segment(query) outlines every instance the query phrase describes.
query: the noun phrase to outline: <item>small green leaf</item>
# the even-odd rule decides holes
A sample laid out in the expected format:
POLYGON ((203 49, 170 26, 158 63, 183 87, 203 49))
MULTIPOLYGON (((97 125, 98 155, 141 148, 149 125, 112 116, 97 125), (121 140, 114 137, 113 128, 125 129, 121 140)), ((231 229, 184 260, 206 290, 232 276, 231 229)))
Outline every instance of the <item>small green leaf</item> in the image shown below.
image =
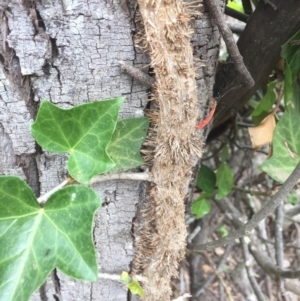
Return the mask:
POLYGON ((288 193, 287 199, 290 204, 294 205, 298 204, 298 197, 297 192, 293 190, 289 195, 288 193))
POLYGON ((253 117, 253 121, 255 125, 259 125, 264 118, 269 114, 269 112, 272 108, 272 107, 276 100, 276 95, 274 91, 274 89, 276 85, 276 81, 272 81, 274 82, 269 83, 267 87, 267 91, 265 95, 261 100, 258 105, 252 113, 251 116, 253 117))
POLYGON ((131 278, 127 272, 123 271, 120 277, 120 281, 126 284, 129 284, 131 280, 131 278))
POLYGON ((223 196, 224 197, 232 190, 233 178, 233 173, 229 166, 225 163, 222 163, 218 169, 216 173, 217 182, 218 190, 217 196, 220 200, 223 196))
POLYGON ((273 152, 272 157, 264 162, 259 168, 265 172, 271 177, 278 182, 283 183, 288 177, 294 169, 299 162, 300 150, 300 136, 299 115, 293 110, 289 110, 284 113, 277 124, 274 132, 273 143, 273 152))
POLYGON ((202 164, 199 171, 196 186, 206 192, 210 193, 214 191, 215 186, 216 182, 216 176, 214 172, 210 168, 205 165, 202 164))
MULTIPOLYGON (((229 269, 228 265, 225 264, 222 268, 222 272, 226 272, 230 270, 229 269)), ((227 233, 227 235, 228 235, 228 234, 227 233)), ((226 236, 226 235, 225 234, 225 236, 226 236)))
POLYGON ((227 6, 242 13, 244 13, 244 9, 241 1, 237 0, 232 0, 234 1, 228 1, 228 2, 227 6))
POLYGON ((226 237, 228 235, 228 231, 226 227, 224 225, 220 227, 219 227, 217 231, 221 234, 222 237, 226 237))
POLYGON ((43 208, 40 207, 30 187, 22 180, 16 177, 8 176, 0 176, 0 259, 0 300, 11 301, 28 301, 33 292, 41 286, 51 271, 56 267, 66 274, 74 278, 94 282, 97 278, 97 264, 95 250, 92 238, 92 225, 95 212, 102 202, 97 193, 89 188, 77 185, 68 186, 58 191, 51 196, 43 208))
POLYGON ((134 281, 127 285, 127 286, 131 293, 134 294, 138 295, 142 298, 144 298, 144 291, 143 289, 137 281, 134 281))
POLYGON ((112 171, 116 171, 130 169, 142 165, 144 162, 140 154, 140 148, 147 134, 149 123, 147 118, 143 117, 141 118, 137 118, 125 119, 118 122, 110 143, 107 148, 107 152, 110 157, 116 165, 112 171))
POLYGON ((70 109, 61 109, 47 101, 42 102, 35 123, 31 126, 32 135, 43 148, 48 151, 60 153, 68 152, 70 155, 68 162, 68 170, 71 176, 79 182, 86 184, 90 181, 92 177, 105 172, 113 168, 115 164, 107 154, 106 149, 111 139, 117 123, 118 113, 124 98, 120 97, 106 101, 94 102, 76 106, 70 109))
POLYGON ((193 202, 192 206, 191 211, 195 216, 196 214, 197 219, 199 219, 210 212, 211 208, 211 206, 209 202, 205 199, 200 197, 201 198, 199 198, 193 202))

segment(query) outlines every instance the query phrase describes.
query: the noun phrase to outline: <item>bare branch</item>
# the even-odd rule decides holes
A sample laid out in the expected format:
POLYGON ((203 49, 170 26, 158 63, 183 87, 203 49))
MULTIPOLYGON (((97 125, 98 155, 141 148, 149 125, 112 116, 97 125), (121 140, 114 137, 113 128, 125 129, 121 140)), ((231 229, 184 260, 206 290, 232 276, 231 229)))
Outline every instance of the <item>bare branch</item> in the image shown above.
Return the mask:
POLYGON ((298 164, 292 173, 278 191, 266 205, 259 211, 253 215, 252 219, 235 231, 232 232, 227 236, 218 240, 216 240, 206 244, 197 244, 191 245, 190 249, 195 252, 202 250, 211 250, 221 246, 223 246, 240 238, 246 235, 256 227, 258 223, 262 220, 269 214, 273 212, 280 203, 288 194, 292 190, 294 186, 297 182, 300 177, 300 162, 298 164))
POLYGON ((187 293, 177 298, 172 300, 173 301, 184 301, 192 297, 190 294, 187 293))
POLYGON ((227 25, 225 21, 224 16, 221 11, 219 6, 219 2, 216 0, 205 0, 205 4, 209 10, 210 13, 220 32, 226 44, 228 51, 236 69, 238 70, 246 87, 252 87, 255 83, 252 77, 244 63, 237 46, 234 40, 233 35, 231 31, 227 25))
POLYGON ((242 249, 243 256, 244 258, 245 266, 248 278, 252 288, 256 296, 258 301, 265 301, 265 298, 263 294, 260 289, 253 272, 249 265, 249 259, 250 259, 248 247, 243 237, 242 239, 241 237, 240 241, 242 249))
MULTIPOLYGON (((276 215, 275 224, 275 248, 276 262, 279 268, 283 268, 284 257, 283 236, 282 231, 284 219, 284 208, 283 201, 281 201, 281 202, 275 211, 276 215)), ((280 278, 279 281, 279 293, 284 296, 284 286, 283 282, 280 278)), ((282 299, 280 296, 279 297, 282 299)))
POLYGON ((270 196, 272 195, 272 191, 266 192, 257 191, 248 189, 246 189, 236 186, 232 186, 232 189, 238 191, 243 192, 249 194, 253 196, 270 196))
POLYGON ((275 232, 275 243, 276 259, 277 265, 281 268, 283 268, 283 261, 284 257, 283 252, 283 241, 282 232, 284 217, 284 209, 282 201, 281 203, 276 209, 275 232))
POLYGON ((284 285, 285 283, 285 289, 291 292, 292 292, 297 295, 300 296, 300 291, 299 280, 291 279, 286 279, 284 285))
POLYGON ((279 277, 291 279, 295 279, 300 277, 300 270, 294 270, 296 271, 289 270, 285 270, 279 267, 271 262, 270 258, 263 253, 258 251, 254 246, 250 246, 250 252, 257 262, 262 269, 271 277, 279 277))
POLYGON ((154 83, 155 79, 143 72, 139 69, 134 67, 127 64, 123 61, 119 61, 120 67, 121 69, 129 75, 143 84, 148 87, 151 87, 154 83))

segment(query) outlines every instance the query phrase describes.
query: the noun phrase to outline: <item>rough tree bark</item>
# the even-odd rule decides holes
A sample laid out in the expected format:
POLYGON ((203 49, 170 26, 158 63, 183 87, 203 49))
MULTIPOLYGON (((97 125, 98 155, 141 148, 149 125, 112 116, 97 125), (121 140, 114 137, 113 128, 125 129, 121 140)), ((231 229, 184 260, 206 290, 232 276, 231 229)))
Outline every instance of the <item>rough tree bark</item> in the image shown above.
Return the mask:
MULTIPOLYGON (((127 75, 121 74, 118 64, 120 60, 130 63, 137 67, 147 66, 150 58, 134 47, 133 36, 135 32, 134 18, 136 7, 136 1, 88 0, 62 1, 44 0, 2 0, 0 7, 0 133, 0 173, 16 175, 26 180, 33 189, 37 196, 42 195, 63 181, 66 175, 66 156, 46 153, 37 145, 30 134, 29 127, 35 118, 40 101, 46 99, 62 107, 69 107, 76 104, 125 95, 126 100, 121 110, 121 117, 141 116, 148 101, 147 89, 127 75)), ((124 270, 129 271, 134 252, 132 233, 132 222, 136 214, 136 205, 145 195, 144 184, 131 181, 111 181, 93 186, 102 197, 104 202, 96 217, 94 233, 100 271, 104 273, 120 274, 124 270)), ((124 300, 130 299, 126 288, 117 282, 99 279, 96 283, 83 283, 68 278, 57 271, 50 276, 44 286, 32 297, 32 301, 59 300, 69 301, 124 300)), ((212 24, 206 11, 201 7, 202 16, 194 19, 195 31, 192 40, 197 69, 198 101, 203 106, 212 95, 216 63, 219 46, 219 35, 216 27, 212 24)))

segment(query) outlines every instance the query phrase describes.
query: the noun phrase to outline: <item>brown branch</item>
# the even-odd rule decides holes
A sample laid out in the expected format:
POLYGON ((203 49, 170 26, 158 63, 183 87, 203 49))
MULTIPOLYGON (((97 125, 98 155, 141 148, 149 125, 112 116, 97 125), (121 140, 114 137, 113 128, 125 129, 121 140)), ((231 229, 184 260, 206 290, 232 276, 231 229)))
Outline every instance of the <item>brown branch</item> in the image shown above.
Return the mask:
POLYGON ((242 239, 241 237, 240 242, 241 246, 245 264, 245 266, 248 278, 252 288, 256 296, 258 301, 265 301, 264 295, 263 295, 257 282, 253 272, 249 265, 249 252, 248 247, 243 237, 242 239))
POLYGON ((231 58, 237 70, 240 74, 245 87, 251 88, 255 83, 252 77, 244 63, 243 59, 234 40, 233 35, 231 31, 227 25, 225 21, 224 16, 221 11, 219 6, 219 2, 216 0, 205 0, 205 4, 209 10, 210 13, 220 32, 224 40, 231 58))
POLYGON ((275 214, 276 212, 275 227, 275 245, 276 259, 277 265, 281 268, 283 268, 284 255, 283 254, 283 241, 282 232, 284 217, 284 207, 282 201, 281 203, 276 209, 275 214))
POLYGON ((140 70, 140 69, 134 67, 127 64, 123 61, 119 61, 119 63, 121 70, 129 75, 141 83, 148 87, 150 87, 152 86, 154 82, 154 78, 153 78, 140 70))
POLYGON ((300 293, 299 280, 289 279, 287 279, 284 284, 285 285, 285 289, 291 292, 292 292, 297 295, 300 296, 300 293))
POLYGON ((271 196, 272 194, 272 192, 263 192, 252 190, 246 189, 236 186, 232 186, 232 189, 238 191, 243 192, 249 194, 253 196, 271 196))
POLYGON ((218 136, 225 130, 235 112, 244 106, 259 87, 266 79, 278 61, 280 57, 281 46, 295 33, 300 29, 300 21, 299 17, 300 11, 300 4, 296 1, 290 1, 288 6, 286 0, 276 0, 277 10, 272 9, 270 5, 265 5, 263 1, 259 1, 257 6, 246 26, 237 43, 240 52, 243 58, 244 62, 255 81, 255 86, 250 89, 240 84, 239 76, 235 70, 235 66, 229 62, 221 65, 217 74, 214 92, 214 96, 218 98, 218 104, 213 122, 215 130, 211 134, 211 138, 218 136), (229 121, 221 126, 226 120, 229 121))
POLYGON ((232 232, 227 236, 218 240, 216 240, 206 244, 197 244, 191 245, 190 249, 195 252, 202 250, 211 250, 235 241, 235 240, 240 238, 246 235, 256 227, 258 223, 262 220, 269 214, 273 212, 280 203, 288 194, 293 188, 297 182, 300 177, 300 162, 298 164, 292 173, 278 191, 266 205, 259 211, 255 214, 253 216, 248 222, 235 231, 232 232))
MULTIPOLYGON (((275 224, 275 252, 276 262, 278 266, 278 267, 282 269, 284 264, 284 257, 283 236, 282 231, 284 219, 284 208, 283 201, 281 201, 281 202, 275 211, 276 215, 275 224)), ((280 278, 279 281, 279 287, 278 285, 280 295, 278 296, 282 301, 281 295, 284 295, 284 286, 283 282, 280 278)))
POLYGON ((271 262, 270 258, 263 253, 258 251, 255 247, 251 246, 250 248, 250 252, 256 261, 259 265, 265 272, 267 274, 271 277, 275 278, 279 277, 291 279, 295 279, 300 277, 300 270, 294 270, 296 271, 289 270, 285 270, 276 265, 271 262))

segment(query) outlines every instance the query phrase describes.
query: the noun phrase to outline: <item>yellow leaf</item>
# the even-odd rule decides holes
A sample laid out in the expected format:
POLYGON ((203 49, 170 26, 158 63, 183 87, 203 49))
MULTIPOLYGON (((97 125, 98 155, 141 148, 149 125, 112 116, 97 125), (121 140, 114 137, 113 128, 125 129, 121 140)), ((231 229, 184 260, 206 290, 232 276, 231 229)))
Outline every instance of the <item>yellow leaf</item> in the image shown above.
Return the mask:
POLYGON ((254 148, 257 149, 268 143, 272 142, 274 130, 276 125, 274 113, 270 113, 258 126, 249 128, 248 129, 251 141, 254 148))

